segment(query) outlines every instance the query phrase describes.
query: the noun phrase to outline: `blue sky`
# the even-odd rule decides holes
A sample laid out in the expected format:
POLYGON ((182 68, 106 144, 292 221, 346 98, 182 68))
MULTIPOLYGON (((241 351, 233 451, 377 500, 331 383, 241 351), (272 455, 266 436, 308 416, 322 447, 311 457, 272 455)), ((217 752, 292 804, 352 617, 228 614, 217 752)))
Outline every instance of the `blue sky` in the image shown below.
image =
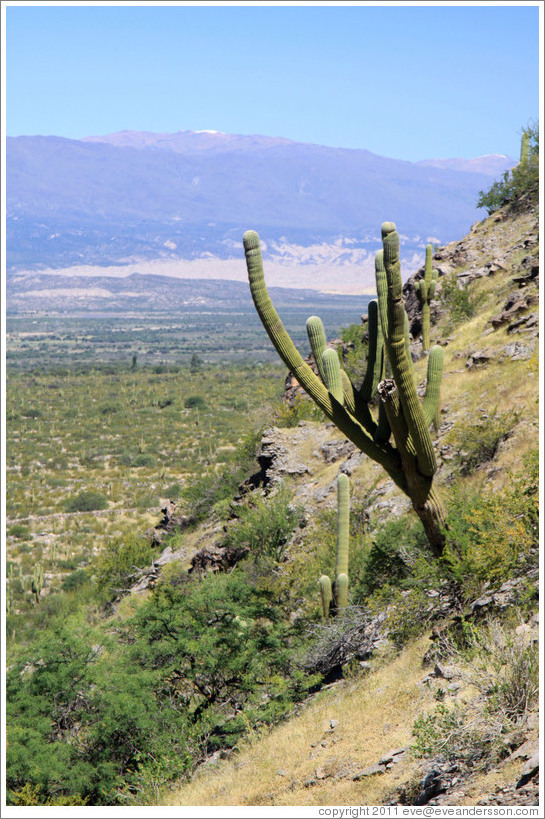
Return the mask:
POLYGON ((366 149, 382 155, 414 161, 434 157, 468 157, 496 153, 518 157, 521 127, 539 118, 539 4, 426 5, 346 4, 317 5, 239 4, 106 5, 99 3, 53 5, 3 2, 6 14, 6 134, 49 134, 77 138, 128 129, 161 132, 209 129, 241 134, 258 133, 333 146, 366 149))

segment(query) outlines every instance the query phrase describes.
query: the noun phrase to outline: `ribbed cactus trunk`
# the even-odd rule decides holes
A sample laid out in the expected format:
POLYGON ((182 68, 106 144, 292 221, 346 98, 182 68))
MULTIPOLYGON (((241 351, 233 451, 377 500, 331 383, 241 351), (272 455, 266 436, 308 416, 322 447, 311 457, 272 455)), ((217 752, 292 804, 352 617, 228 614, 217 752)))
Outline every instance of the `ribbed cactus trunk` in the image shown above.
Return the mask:
MULTIPOLYGON (((367 372, 360 386, 354 385, 341 367, 336 351, 327 349, 322 323, 316 316, 307 321, 307 332, 320 377, 306 364, 290 338, 271 302, 265 285, 259 237, 253 230, 244 234, 244 246, 251 292, 257 312, 278 354, 306 392, 343 433, 365 454, 382 466, 395 483, 409 498, 425 529, 433 555, 440 556, 444 545, 445 510, 434 482, 437 465, 429 428, 432 423, 438 425, 443 352, 440 346, 432 347, 429 354, 426 393, 422 402, 418 398, 412 360, 409 348, 408 321, 403 302, 399 254, 399 238, 394 224, 386 222, 382 227, 383 249, 375 257, 377 298, 369 304, 369 351, 367 372), (374 417, 369 405, 376 395, 379 400, 378 414, 374 417)), ((426 290, 427 302, 433 297, 434 280, 431 268, 426 290)), ((348 583, 348 572, 338 570, 338 576, 346 575, 347 580, 341 579, 339 589, 348 583)))
POLYGON ((422 307, 422 340, 423 350, 430 350, 430 328, 431 302, 435 294, 436 284, 438 275, 437 271, 432 269, 432 245, 428 244, 426 247, 424 278, 416 283, 415 287, 415 291, 422 307))
POLYGON ((349 480, 346 474, 342 473, 337 478, 337 534, 335 572, 335 577, 333 585, 328 575, 322 575, 319 580, 323 617, 327 619, 331 611, 335 614, 342 612, 348 606, 348 590, 349 580, 348 576, 349 554, 350 491, 349 480))
POLYGON ((530 139, 528 131, 523 130, 521 141, 521 147, 519 163, 520 165, 524 165, 528 164, 529 156, 529 141, 530 139))

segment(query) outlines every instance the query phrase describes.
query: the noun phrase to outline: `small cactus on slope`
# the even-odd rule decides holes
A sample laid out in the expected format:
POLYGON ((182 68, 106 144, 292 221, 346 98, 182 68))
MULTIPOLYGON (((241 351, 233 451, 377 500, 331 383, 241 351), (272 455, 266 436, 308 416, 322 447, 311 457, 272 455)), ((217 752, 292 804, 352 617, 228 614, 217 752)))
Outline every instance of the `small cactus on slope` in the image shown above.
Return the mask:
POLYGON ((349 478, 342 472, 337 478, 337 540, 336 551, 335 580, 333 584, 327 575, 322 575, 319 580, 323 615, 326 620, 331 610, 336 612, 341 611, 348 605, 348 581, 350 500, 349 491, 349 478))
POLYGON ((425 271, 424 278, 417 282, 415 286, 415 292, 422 306, 422 342, 424 350, 429 350, 430 346, 430 304, 435 294, 438 272, 432 269, 432 244, 426 245, 425 266, 425 271))
POLYGON ((409 498, 424 527, 433 553, 438 557, 443 551, 446 513, 433 481, 437 466, 429 426, 438 419, 443 350, 437 346, 430 350, 426 393, 423 403, 419 401, 408 341, 408 321, 403 302, 399 254, 399 238, 394 223, 385 222, 382 226, 383 249, 377 253, 375 261, 377 298, 369 306, 369 351, 367 372, 359 388, 351 382, 334 352, 325 349, 325 335, 319 319, 313 316, 307 323, 307 331, 320 377, 306 364, 284 327, 270 299, 265 283, 259 237, 255 231, 246 231, 243 241, 251 293, 257 312, 278 354, 303 388, 325 414, 362 452, 381 465, 396 484, 409 498), (380 401, 378 415, 374 418, 369 405, 376 395, 380 401))
POLYGON ((31 588, 35 598, 36 603, 39 603, 41 592, 44 587, 44 574, 43 567, 41 563, 37 563, 34 567, 32 582, 31 588))

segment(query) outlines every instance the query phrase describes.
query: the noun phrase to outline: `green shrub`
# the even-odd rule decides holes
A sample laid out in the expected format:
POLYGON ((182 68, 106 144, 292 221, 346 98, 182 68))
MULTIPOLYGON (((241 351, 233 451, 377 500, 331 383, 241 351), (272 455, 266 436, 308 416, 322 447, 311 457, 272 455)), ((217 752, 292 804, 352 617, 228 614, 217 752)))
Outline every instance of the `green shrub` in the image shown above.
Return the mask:
POLYGON ((35 408, 27 408, 23 410, 22 409, 21 413, 24 418, 29 418, 34 419, 42 417, 42 413, 39 409, 35 408))
POLYGON ((7 798, 7 804, 14 806, 86 806, 87 800, 78 795, 53 797, 44 795, 38 785, 34 787, 28 783, 18 790, 8 791, 7 798))
POLYGON ((104 402, 98 406, 98 412, 102 415, 109 415, 118 412, 121 408, 119 404, 112 402, 104 402))
POLYGON ((494 182, 488 191, 480 191, 478 200, 476 204, 477 208, 485 208, 490 215, 504 205, 515 203, 524 196, 528 197, 531 201, 538 201, 539 189, 539 131, 537 125, 531 125, 522 131, 527 133, 529 139, 527 159, 522 161, 509 171, 504 172, 501 179, 494 182))
POLYGON ((470 283, 460 287, 456 271, 455 271, 440 278, 441 286, 440 297, 446 312, 449 326, 453 327, 464 321, 476 315, 479 306, 484 298, 481 294, 476 294, 470 283))
POLYGON ((288 491, 282 488, 276 495, 263 498, 251 499, 250 503, 240 508, 238 512, 238 521, 230 527, 222 543, 235 548, 249 548, 251 555, 269 557, 278 562, 282 560, 290 536, 301 517, 301 511, 292 505, 288 491))
POLYGON ((187 398, 184 403, 185 408, 192 409, 199 409, 203 410, 207 409, 207 405, 203 397, 199 395, 194 395, 187 398))
POLYGON ((284 400, 279 401, 273 411, 271 420, 274 425, 281 428, 291 428, 296 427, 301 420, 320 421, 324 421, 324 415, 320 409, 305 395, 296 395, 290 403, 284 400))
POLYGON ((29 527, 25 526, 21 524, 14 524, 7 530, 7 534, 21 540, 28 540, 31 535, 29 527))
POLYGON ((182 489, 181 484, 175 483, 170 485, 164 490, 163 495, 168 499, 173 501, 178 499, 181 495, 182 489))
POLYGON ((475 424, 460 423, 450 436, 450 440, 458 451, 457 458, 462 474, 467 475, 483 464, 492 460, 495 456, 501 443, 509 437, 518 421, 521 412, 514 409, 499 412, 495 409, 483 417, 475 424))
POLYGON ((156 460, 154 456, 149 453, 141 453, 135 457, 132 463, 132 466, 137 467, 152 467, 156 466, 156 460))
POLYGON ((216 504, 227 499, 231 500, 236 493, 241 482, 250 475, 252 470, 256 468, 256 453, 258 442, 261 437, 261 429, 251 431, 239 442, 233 462, 220 471, 209 474, 203 474, 199 477, 185 483, 180 497, 192 518, 197 522, 206 518, 216 504))
POLYGON ((65 508, 65 512, 83 512, 103 510, 108 508, 108 499, 101 493, 94 490, 85 490, 68 499, 65 508))
POLYGON ((89 573, 84 569, 78 569, 66 577, 63 581, 62 586, 62 590, 66 592, 77 590, 89 580, 89 573))
POLYGON ((525 461, 525 469, 520 476, 512 478, 510 485, 497 493, 453 490, 447 514, 446 544, 441 563, 461 585, 467 596, 479 594, 485 583, 500 583, 536 565, 539 543, 539 466, 537 453, 532 453, 525 461))
POLYGON ((411 518, 405 516, 385 522, 372 537, 371 545, 367 547, 363 560, 363 576, 354 593, 365 599, 385 586, 398 586, 402 588, 408 588, 416 566, 422 557, 425 561, 429 553, 426 536, 421 527, 411 518))
POLYGON ((150 565, 151 561, 157 552, 157 547, 152 545, 146 537, 133 535, 126 538, 119 538, 110 542, 107 547, 96 559, 94 567, 99 592, 111 597, 123 592, 130 586, 130 581, 138 568, 144 568, 150 565))

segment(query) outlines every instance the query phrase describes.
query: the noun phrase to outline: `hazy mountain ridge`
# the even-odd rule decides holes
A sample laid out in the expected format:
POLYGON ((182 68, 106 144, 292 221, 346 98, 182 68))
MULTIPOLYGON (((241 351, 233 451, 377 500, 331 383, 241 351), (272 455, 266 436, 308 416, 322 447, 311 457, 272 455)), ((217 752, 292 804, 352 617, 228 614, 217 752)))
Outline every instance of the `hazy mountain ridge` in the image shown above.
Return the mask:
MULTIPOLYGON (((178 279, 170 276, 133 274, 121 277, 105 276, 68 276, 38 273, 12 277, 7 283, 7 296, 10 314, 22 313, 30 311, 60 313, 76 310, 81 311, 129 312, 140 311, 147 313, 155 311, 203 310, 253 312, 253 306, 248 285, 244 282, 210 279, 178 279)), ((309 313, 326 306, 333 309, 354 310, 354 298, 346 295, 326 294, 314 290, 271 287, 271 294, 279 308, 307 308, 309 313)), ((362 312, 368 300, 364 296, 361 300, 362 312)))
MULTIPOLYGON (((379 245, 380 224, 386 219, 394 220, 406 238, 406 257, 421 251, 425 241, 447 242, 466 230, 480 215, 474 206, 479 190, 490 186, 490 175, 477 164, 478 173, 444 166, 463 160, 436 160, 414 163, 382 157, 365 150, 331 148, 269 137, 190 132, 173 134, 124 133, 76 140, 53 136, 27 136, 7 138, 7 233, 8 273, 44 268, 56 269, 84 263, 102 266, 150 259, 196 259, 206 255, 222 259, 239 258, 241 237, 246 229, 256 229, 267 245, 321 246, 347 239, 372 256, 379 245)), ((493 160, 508 167, 515 162, 502 157, 493 160)))

